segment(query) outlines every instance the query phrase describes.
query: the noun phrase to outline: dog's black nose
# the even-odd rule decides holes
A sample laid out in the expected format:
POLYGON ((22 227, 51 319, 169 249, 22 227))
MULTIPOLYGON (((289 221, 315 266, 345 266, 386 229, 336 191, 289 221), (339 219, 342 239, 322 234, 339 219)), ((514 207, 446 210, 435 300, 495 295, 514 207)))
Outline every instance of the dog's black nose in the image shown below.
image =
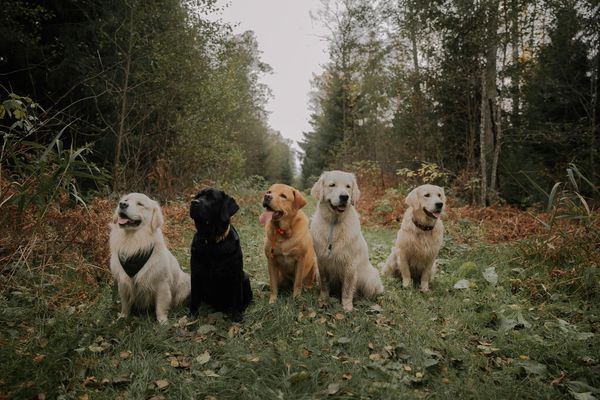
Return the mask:
POLYGON ((123 210, 128 208, 129 204, 125 202, 120 202, 119 204, 119 208, 123 210))
POLYGON ((349 199, 349 195, 345 194, 341 194, 343 195, 339 195, 339 200, 340 198, 341 203, 347 203, 348 199, 349 199))
POLYGON ((435 205, 436 209, 441 210, 443 206, 443 203, 442 202, 439 202, 435 203, 435 205))
POLYGON ((270 194, 265 194, 263 200, 265 202, 270 202, 272 199, 272 195, 270 194))

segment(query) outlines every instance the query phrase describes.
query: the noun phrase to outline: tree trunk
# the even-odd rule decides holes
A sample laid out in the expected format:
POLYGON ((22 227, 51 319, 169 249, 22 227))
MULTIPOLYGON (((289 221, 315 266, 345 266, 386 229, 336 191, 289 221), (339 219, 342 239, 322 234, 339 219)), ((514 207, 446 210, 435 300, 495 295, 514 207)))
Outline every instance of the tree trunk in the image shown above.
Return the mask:
POLYGON ((129 88, 129 81, 131 66, 132 55, 133 23, 133 8, 130 8, 129 35, 127 46, 127 50, 125 51, 126 61, 123 71, 124 76, 123 81, 121 103, 117 132, 116 133, 116 141, 113 168, 113 183, 112 188, 113 192, 117 192, 120 186, 120 173, 119 173, 123 139, 125 135, 125 122, 127 111, 127 95, 129 88))
POLYGON ((482 188, 481 193, 481 205, 485 206, 489 205, 490 196, 490 191, 495 189, 495 178, 496 172, 492 169, 497 166, 492 161, 495 146, 494 133, 495 128, 493 115, 495 111, 497 102, 497 89, 496 85, 497 71, 497 54, 498 40, 497 36, 498 16, 498 4, 495 2, 489 4, 488 13, 488 24, 487 41, 488 45, 485 56, 485 67, 482 73, 481 129, 480 136, 481 184, 482 188))

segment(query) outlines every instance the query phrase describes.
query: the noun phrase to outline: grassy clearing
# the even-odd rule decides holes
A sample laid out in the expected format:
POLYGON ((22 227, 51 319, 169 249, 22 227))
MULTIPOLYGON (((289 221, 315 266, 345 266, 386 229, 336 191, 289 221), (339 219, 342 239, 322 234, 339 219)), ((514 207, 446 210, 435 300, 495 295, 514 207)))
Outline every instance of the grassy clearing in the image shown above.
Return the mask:
MULTIPOLYGON (((464 222, 448 224, 446 242, 440 257, 440 272, 430 294, 402 289, 398 281, 385 279, 386 292, 374 301, 358 300, 352 314, 343 313, 339 301, 333 299, 327 309, 317 307, 317 288, 294 300, 284 291, 276 305, 268 306, 268 279, 262 247, 263 229, 257 222, 258 206, 246 206, 235 223, 243 240, 246 268, 251 275, 255 298, 241 325, 205 308, 198 319, 190 320, 185 309, 172 311, 169 326, 159 326, 150 314, 117 321, 116 294, 107 282, 94 286, 70 265, 48 265, 43 272, 26 264, 14 272, 11 287, 3 289, 0 301, 0 398, 23 399, 39 398, 88 399, 190 398, 194 399, 435 398, 551 398, 597 396, 600 385, 600 308, 596 302, 558 292, 532 296, 528 286, 520 284, 535 275, 537 266, 524 257, 515 244, 483 244, 477 237, 477 227, 464 222), (483 278, 482 270, 493 265, 499 280, 495 286, 483 278), (468 289, 453 289, 455 282, 468 278, 468 289), (68 307, 57 306, 56 298, 70 299, 68 307), (47 277, 63 276, 59 284, 47 277)), ((383 261, 395 236, 395 229, 365 227, 373 264, 383 261)), ((185 244, 173 250, 185 269, 189 264, 189 247, 185 244)), ((181 226, 182 242, 189 244, 192 233, 188 226, 181 226)))

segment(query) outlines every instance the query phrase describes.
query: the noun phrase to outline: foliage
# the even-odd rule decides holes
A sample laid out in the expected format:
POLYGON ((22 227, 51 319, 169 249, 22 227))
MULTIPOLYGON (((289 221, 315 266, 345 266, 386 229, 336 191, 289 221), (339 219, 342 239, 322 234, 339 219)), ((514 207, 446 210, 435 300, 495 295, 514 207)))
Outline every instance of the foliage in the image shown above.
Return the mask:
POLYGON ((502 199, 526 207, 541 199, 525 190, 520 171, 525 171, 544 184, 555 181, 571 161, 590 171, 590 180, 597 184, 600 158, 598 82, 597 7, 593 2, 527 0, 506 2, 494 1, 471 3, 458 1, 428 2, 419 0, 372 2, 362 0, 344 1, 326 1, 317 18, 329 31, 328 39, 330 59, 322 74, 314 79, 312 126, 303 141, 302 175, 305 183, 324 169, 338 168, 343 163, 366 160, 378 163, 384 176, 415 169, 416 160, 438 165, 443 171, 451 171, 448 184, 469 190, 466 200, 473 203, 482 201, 475 191, 485 192, 486 201, 501 203, 502 199), (487 167, 482 171, 481 160, 486 160, 487 167))
POLYGON ((435 184, 441 186, 445 186, 449 178, 449 174, 442 171, 438 165, 434 163, 422 162, 420 168, 413 170, 406 168, 402 168, 396 171, 397 175, 408 178, 412 181, 416 181, 417 184, 426 183, 435 184))
MULTIPOLYGON (((233 36, 230 26, 221 22, 215 0, 186 1, 168 0, 144 2, 137 0, 99 2, 86 0, 74 4, 65 0, 37 3, 18 0, 8 0, 3 6, 0 46, 0 70, 10 91, 35 99, 46 118, 56 113, 73 134, 60 136, 65 149, 89 148, 85 159, 110 172, 113 191, 138 190, 170 197, 204 179, 236 179, 255 174, 265 174, 270 167, 269 180, 289 179, 290 170, 281 159, 294 157, 287 142, 278 141, 278 146, 269 146, 271 135, 264 106, 271 93, 258 81, 261 75, 270 72, 270 67, 261 61, 255 37, 251 31, 233 36), (272 165, 282 162, 281 171, 272 165)), ((43 145, 52 140, 35 131, 27 140, 43 145)), ((57 130, 43 134, 55 137, 62 127, 54 126, 57 130)))
POLYGON ((69 134, 70 124, 64 124, 58 116, 44 117, 42 108, 30 98, 9 93, 0 106, 0 130, 3 140, 0 155, 0 179, 3 183, 0 194, 0 209, 6 209, 9 204, 17 205, 16 213, 19 217, 31 205, 40 218, 45 214, 49 207, 64 196, 69 196, 75 201, 85 205, 84 201, 80 193, 82 183, 100 185, 106 181, 106 174, 87 158, 91 152, 89 146, 65 148, 65 138, 69 134), (36 137, 49 138, 47 143, 32 140, 36 137), (47 134, 54 134, 55 130, 59 130, 53 137, 47 134))

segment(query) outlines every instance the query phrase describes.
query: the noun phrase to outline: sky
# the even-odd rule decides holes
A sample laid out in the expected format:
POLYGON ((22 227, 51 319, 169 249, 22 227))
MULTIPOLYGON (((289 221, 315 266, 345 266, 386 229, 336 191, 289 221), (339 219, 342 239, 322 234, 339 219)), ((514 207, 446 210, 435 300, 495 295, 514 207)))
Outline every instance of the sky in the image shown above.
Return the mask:
MULTIPOLYGON (((325 29, 316 21, 312 21, 309 12, 319 10, 320 0, 217 0, 218 5, 230 5, 223 11, 222 20, 238 24, 234 29, 235 34, 250 30, 255 32, 261 54, 261 60, 271 66, 273 70, 272 74, 262 76, 262 82, 269 86, 272 91, 273 97, 267 105, 269 113, 269 124, 271 128, 280 132, 282 136, 296 142, 302 140, 302 133, 310 130, 309 120, 310 112, 308 106, 310 84, 313 74, 321 72, 321 67, 328 59, 325 42, 321 38, 325 33, 325 29)), ((295 143, 294 148, 299 149, 295 143)))

